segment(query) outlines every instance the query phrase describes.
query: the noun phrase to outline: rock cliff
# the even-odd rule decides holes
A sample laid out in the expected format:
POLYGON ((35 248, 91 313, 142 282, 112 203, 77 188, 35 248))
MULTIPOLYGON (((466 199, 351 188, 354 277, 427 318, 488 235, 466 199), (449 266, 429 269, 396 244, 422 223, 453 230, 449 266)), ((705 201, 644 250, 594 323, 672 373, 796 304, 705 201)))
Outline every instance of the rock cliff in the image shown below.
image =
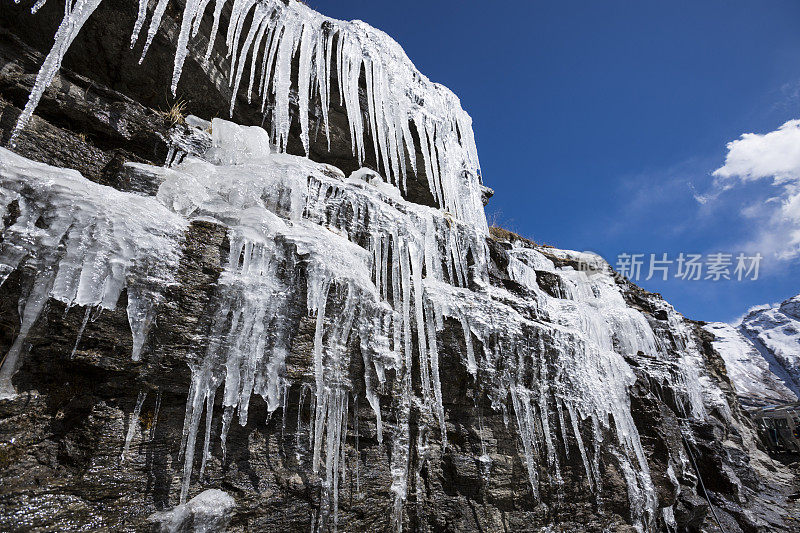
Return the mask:
MULTIPOLYGON (((26 125, 16 133, 12 149, 0 148, 0 345, 4 396, 0 404, 0 526, 3 530, 249 530, 574 531, 793 531, 795 473, 764 455, 707 332, 659 298, 619 278, 600 257, 537 245, 486 224, 479 205, 489 192, 482 184, 468 117, 452 93, 422 77, 390 38, 361 23, 334 22, 293 1, 217 2, 218 17, 208 2, 142 2, 147 21, 164 8, 141 66, 144 30, 132 53, 130 35, 141 12, 131 1, 75 2, 75 10, 93 8, 26 125), (257 41, 277 70, 266 79, 265 113, 257 90, 232 89, 230 71, 262 73, 257 41), (172 82, 189 118, 173 112, 172 82), (181 76, 174 76, 174 55, 186 46, 181 76), (233 24, 232 38, 214 40, 216 19, 224 33, 233 24)), ((65 12, 52 0, 30 16, 31 2, 6 3, 0 15, 0 128, 8 145, 65 12)))

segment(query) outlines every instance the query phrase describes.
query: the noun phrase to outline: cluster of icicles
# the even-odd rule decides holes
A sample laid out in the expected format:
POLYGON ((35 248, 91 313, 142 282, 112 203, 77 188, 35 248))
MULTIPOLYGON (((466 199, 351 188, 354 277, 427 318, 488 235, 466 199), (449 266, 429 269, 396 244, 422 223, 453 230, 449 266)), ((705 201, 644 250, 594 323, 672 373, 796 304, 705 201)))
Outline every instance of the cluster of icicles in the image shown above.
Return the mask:
MULTIPOLYGON (((447 448, 447 425, 439 369, 441 336, 447 322, 461 326, 465 347, 462 364, 497 411, 514 413, 533 493, 538 498, 541 483, 562 486, 561 462, 578 453, 589 485, 599 498, 602 488, 600 450, 611 450, 628 482, 632 519, 643 530, 655 524, 657 503, 647 463, 630 411, 628 388, 636 379, 622 355, 643 353, 674 357, 641 313, 627 306, 606 265, 601 276, 560 268, 533 248, 516 246, 509 251, 508 276, 525 290, 525 298, 489 283, 487 248, 481 229, 457 221, 441 210, 409 203, 377 174, 363 168, 347 178, 335 168, 290 155, 270 153, 270 136, 258 127, 244 128, 215 118, 211 150, 202 157, 186 156, 178 166, 142 169, 161 182, 156 197, 144 197, 91 183, 75 172, 35 163, 0 148, 0 217, 8 221, 0 248, 0 271, 5 276, 25 265, 33 272, 32 291, 22 297, 23 323, 20 335, 0 371, 0 381, 8 394, 24 340, 49 298, 91 309, 113 309, 123 287, 128 290, 128 313, 134 340, 134 358, 139 358, 165 286, 172 284, 186 228, 192 219, 213 220, 228 227, 230 254, 216 289, 208 344, 189 361, 192 372, 181 449, 185 462, 180 501, 187 501, 201 426, 205 420, 200 472, 211 459, 214 406, 222 404, 221 448, 225 454, 227 433, 234 418, 246 425, 251 394, 262 396, 270 413, 286 407, 291 388, 302 388, 300 409, 311 393, 310 466, 324 480, 319 525, 337 526, 339 485, 347 465, 345 438, 359 428, 348 418, 361 390, 374 413, 378 441, 388 430, 396 528, 401 529, 409 479, 421 471, 410 471, 412 449, 447 448), (288 378, 285 366, 302 319, 314 320, 313 368, 302 382, 288 378), (537 272, 547 272, 560 279, 557 298, 539 288, 537 272), (412 408, 434 427, 411 442, 412 408), (354 353, 363 359, 364 375, 350 375, 354 353), (385 410, 392 410, 391 424, 382 421, 385 410)), ((698 365, 687 359, 675 375, 664 375, 665 384, 681 391, 687 415, 703 416, 704 404, 697 375, 687 373, 698 365)), ((482 463, 490 477, 492 458, 481 429, 482 463)))
MULTIPOLYGON (((332 98, 337 97, 346 110, 354 156, 362 164, 368 149, 372 150, 386 180, 404 191, 409 172, 417 172, 417 165, 423 167, 432 194, 437 203, 457 218, 486 231, 481 200, 479 163, 470 116, 462 109, 458 98, 445 87, 431 82, 415 68, 400 46, 388 36, 360 21, 346 22, 327 18, 295 0, 286 3, 280 0, 214 0, 213 25, 204 60, 211 58, 224 6, 232 4, 226 39, 230 67, 229 82, 232 87, 231 115, 243 80, 247 87, 245 95, 249 104, 254 97, 261 99, 261 112, 271 111, 272 140, 282 152, 286 150, 292 119, 290 113, 291 91, 295 88, 302 144, 308 154, 310 133, 309 112, 311 106, 323 120, 312 129, 318 132, 322 127, 331 145, 328 118, 332 98), (363 71, 366 81, 366 114, 361 107, 358 85, 363 71), (298 78, 292 79, 292 64, 297 59, 299 66, 298 78), (331 95, 332 81, 336 81, 337 95, 331 95), (422 161, 417 162, 417 150, 422 154, 422 161), (365 146, 370 138, 373 146, 365 146)), ((55 44, 42 65, 29 99, 13 133, 14 139, 31 117, 41 97, 56 75, 68 48, 102 0, 65 0, 65 16, 55 36, 55 44)), ((196 36, 211 0, 186 0, 177 43, 172 84, 175 93, 189 49, 189 41, 196 36)), ((169 0, 158 0, 151 15, 141 55, 143 60, 162 22, 169 0)), ((138 16, 132 32, 131 48, 138 42, 148 17, 149 0, 139 0, 138 16)), ((34 13, 45 4, 46 0, 38 0, 31 9, 34 13)))
MULTIPOLYGON (((35 272, 21 300, 22 329, 0 368, 0 390, 13 395, 12 376, 21 363, 25 340, 49 299, 86 307, 85 325, 94 309, 113 309, 125 288, 135 359, 142 357, 165 287, 173 283, 187 227, 193 219, 213 220, 227 227, 231 253, 217 284, 207 345, 188 361, 192 370, 181 449, 185 461, 180 501, 187 499, 199 437, 203 441, 200 471, 211 459, 214 407, 222 405, 222 453, 233 418, 246 425, 251 395, 262 396, 270 413, 287 407, 289 389, 302 387, 301 405, 308 397, 313 413, 309 430, 312 468, 324 480, 319 525, 337 525, 339 484, 348 464, 344 440, 353 430, 348 417, 361 392, 374 413, 378 441, 389 431, 394 520, 399 530, 412 472, 411 450, 447 448, 447 415, 443 403, 439 363, 442 331, 453 323, 464 333, 463 365, 497 411, 513 411, 534 496, 543 484, 562 485, 561 463, 577 452, 593 493, 602 493, 600 449, 610 450, 627 481, 633 522, 644 530, 659 520, 670 523, 669 507, 657 518, 658 504, 629 403, 628 390, 635 378, 623 355, 658 354, 658 360, 683 359, 654 375, 680 394, 680 408, 688 415, 703 416, 713 385, 701 390, 699 355, 680 317, 668 308, 670 335, 655 334, 647 318, 627 305, 604 265, 597 276, 558 267, 535 249, 515 245, 509 252, 508 276, 526 292, 525 298, 490 283, 485 218, 480 200, 478 162, 470 119, 451 92, 420 75, 394 40, 362 23, 328 20, 299 3, 274 0, 214 0, 212 40, 217 35, 224 6, 233 3, 226 37, 235 99, 242 81, 271 116, 271 133, 214 120, 211 151, 189 155, 172 168, 141 168, 161 183, 154 198, 123 192, 89 182, 77 173, 32 162, 0 148, 0 217, 4 222, 0 253, 0 285, 15 271, 35 272), (332 79, 347 113, 354 154, 363 161, 369 138, 384 175, 363 168, 346 178, 338 169, 284 153, 291 123, 289 94, 296 89, 302 144, 309 147, 308 109, 315 101, 327 135, 332 79), (302 320, 314 320, 313 369, 302 383, 288 379, 286 363, 302 320), (433 195, 442 210, 413 204, 401 198, 406 176, 423 166, 433 195), (420 410, 422 420, 439 429, 435 446, 428 430, 411 442, 411 410, 420 410), (543 271, 560 280, 558 298, 542 290, 536 277, 543 271), (352 355, 363 358, 363 376, 350 375, 352 355), (360 108, 359 77, 366 77, 366 114, 360 108), (299 61, 298 82, 291 79, 293 60, 299 61), (382 418, 391 409, 391 424, 382 418)), ((102 0, 66 0, 65 15, 18 126, 18 134, 58 70, 67 48, 102 0)), ((178 39, 173 85, 175 90, 192 39, 211 0, 187 0, 178 39)), ((141 0, 131 43, 137 43, 150 15, 142 57, 155 36, 169 2, 141 0)), ((481 429, 481 462, 490 476, 492 458, 481 429)))

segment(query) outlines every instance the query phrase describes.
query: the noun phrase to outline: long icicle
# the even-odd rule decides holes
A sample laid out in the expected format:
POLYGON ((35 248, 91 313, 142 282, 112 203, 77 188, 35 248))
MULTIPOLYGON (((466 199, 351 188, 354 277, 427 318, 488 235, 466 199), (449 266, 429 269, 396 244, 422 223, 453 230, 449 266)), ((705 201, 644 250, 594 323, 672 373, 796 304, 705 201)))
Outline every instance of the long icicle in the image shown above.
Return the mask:
POLYGON ((47 87, 51 84, 59 70, 62 62, 67 51, 87 20, 100 4, 102 0, 67 0, 67 10, 54 38, 55 43, 45 59, 44 63, 40 69, 26 105, 18 119, 11 136, 10 143, 14 147, 18 136, 31 117, 47 87))

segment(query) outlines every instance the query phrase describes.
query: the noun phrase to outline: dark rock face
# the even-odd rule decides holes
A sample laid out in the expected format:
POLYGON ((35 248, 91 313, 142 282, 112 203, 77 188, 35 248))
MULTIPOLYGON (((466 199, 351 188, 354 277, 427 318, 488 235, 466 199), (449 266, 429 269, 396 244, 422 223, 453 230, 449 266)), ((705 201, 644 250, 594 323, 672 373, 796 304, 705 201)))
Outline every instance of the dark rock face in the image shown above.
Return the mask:
MULTIPOLYGON (((52 302, 29 336, 29 353, 14 382, 20 395, 0 402, 0 529, 11 531, 145 531, 152 528, 147 516, 177 505, 183 463, 179 452, 190 373, 186 363, 206 346, 214 288, 228 250, 226 227, 197 221, 187 231, 176 283, 165 297, 141 362, 130 361, 132 341, 123 300, 115 310, 92 315, 78 337, 87 310, 52 302), (125 437, 133 425, 131 447, 122 459, 125 437), (140 393, 147 393, 137 418, 132 416, 140 393)), ((493 408, 462 363, 465 344, 458 323, 445 324, 440 357, 449 448, 427 450, 424 464, 412 464, 403 526, 412 531, 535 531, 550 524, 560 531, 633 531, 625 480, 610 452, 600 457, 603 490, 595 495, 589 488, 574 435, 566 435, 570 456, 560 458, 564 483, 559 492, 544 486, 539 501, 533 497, 515 424, 493 408), (493 459, 489 470, 479 458, 484 452, 493 459)), ((169 13, 143 66, 127 44, 136 6, 122 0, 107 0, 81 34, 15 150, 29 158, 80 171, 86 178, 125 190, 132 188, 121 171, 124 161, 163 163, 169 149, 170 121, 158 110, 166 107, 177 13, 169 13)), ((696 330, 707 370, 724 393, 732 414, 715 413, 705 422, 689 423, 681 417, 675 393, 653 378, 655 368, 667 365, 643 353, 629 359, 638 379, 631 391, 631 407, 662 510, 674 506, 675 529, 736 532, 795 530, 798 507, 786 498, 798 488, 793 472, 770 462, 759 448, 748 419, 740 410, 721 360, 700 329, 696 330)), ((236 498, 236 510, 229 527, 232 531, 310 531, 324 506, 322 481, 310 468, 311 403, 303 387, 291 387, 285 407, 270 416, 264 402, 254 397, 247 426, 232 425, 224 455, 217 438, 212 441, 212 457, 200 479, 198 454, 191 496, 210 486, 222 489, 236 498)), ((345 453, 349 468, 339 492, 339 529, 349 531, 392 530, 390 443, 378 443, 375 417, 362 397, 349 422, 345 453)), ((6 141, 62 12, 59 4, 51 1, 35 18, 9 3, 0 11, 0 132, 6 141)), ((226 114, 228 95, 224 72, 224 51, 220 49, 208 67, 191 54, 178 92, 189 101, 188 110, 206 119, 226 114)), ((30 274, 19 270, 0 289, 0 351, 6 354, 19 328, 18 300, 29 291, 30 274)), ((312 146, 311 158, 354 171, 344 109, 332 114, 332 151, 321 138, 312 146)), ((299 382, 310 379, 314 326, 310 319, 301 320, 286 371, 299 382)), ((672 336, 658 297, 621 281, 628 306, 641 310, 664 339, 672 336)), ((491 282, 525 299, 525 291, 508 276, 508 243, 489 240, 491 282)), ((259 111, 241 100, 233 119, 245 124, 262 124, 259 111)), ((423 176, 410 184, 409 199, 432 204, 423 176)), ((555 276, 537 272, 537 283, 554 297, 564 294, 555 276)), ((412 411, 412 438, 431 426, 412 411)), ((391 423, 392 412, 385 397, 383 417, 391 423)), ((211 433, 218 436, 222 420, 214 417, 211 433)), ((539 250, 556 263, 566 265, 564 258, 539 250)), ((295 135, 288 149, 300 153, 299 139, 295 135)), ((364 370, 353 366, 353 377, 364 370)))

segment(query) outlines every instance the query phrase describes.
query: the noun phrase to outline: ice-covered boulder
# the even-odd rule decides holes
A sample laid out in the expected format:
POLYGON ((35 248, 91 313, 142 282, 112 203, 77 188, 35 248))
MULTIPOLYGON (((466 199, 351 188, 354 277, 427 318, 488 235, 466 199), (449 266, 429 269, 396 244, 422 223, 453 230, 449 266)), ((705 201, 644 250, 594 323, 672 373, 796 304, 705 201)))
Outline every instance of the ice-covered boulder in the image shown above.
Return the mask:
POLYGON ((156 530, 162 533, 224 533, 233 515, 236 504, 234 498, 225 492, 214 488, 204 491, 187 502, 177 506, 169 511, 158 512, 151 515, 148 520, 157 524, 156 530))

